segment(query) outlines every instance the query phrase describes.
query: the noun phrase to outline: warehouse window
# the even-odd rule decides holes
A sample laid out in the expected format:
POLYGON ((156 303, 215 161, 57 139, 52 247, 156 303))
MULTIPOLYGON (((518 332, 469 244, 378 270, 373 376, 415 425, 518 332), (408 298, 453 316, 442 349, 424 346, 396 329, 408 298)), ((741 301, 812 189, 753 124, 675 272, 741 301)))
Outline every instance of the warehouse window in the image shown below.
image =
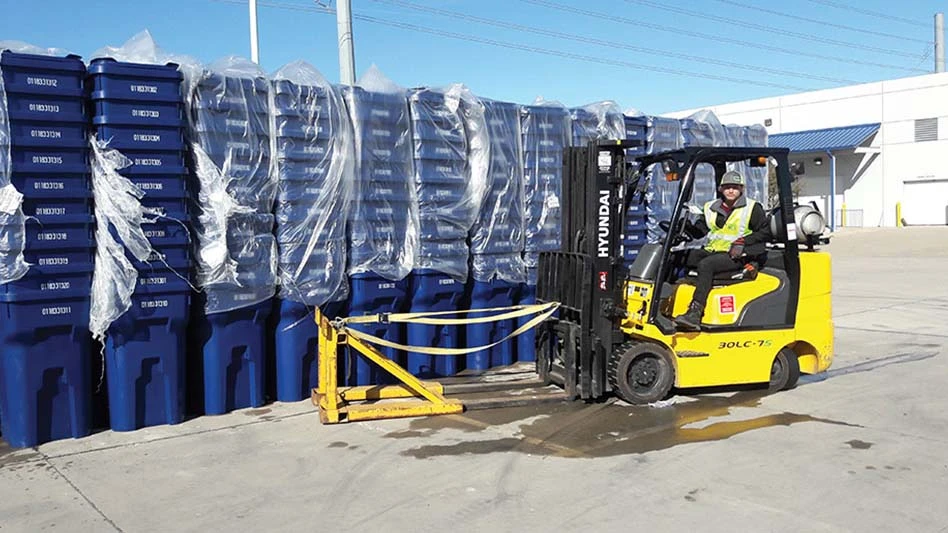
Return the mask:
POLYGON ((915 142, 934 141, 938 139, 938 118, 929 118, 927 119, 919 119, 915 120, 915 142))

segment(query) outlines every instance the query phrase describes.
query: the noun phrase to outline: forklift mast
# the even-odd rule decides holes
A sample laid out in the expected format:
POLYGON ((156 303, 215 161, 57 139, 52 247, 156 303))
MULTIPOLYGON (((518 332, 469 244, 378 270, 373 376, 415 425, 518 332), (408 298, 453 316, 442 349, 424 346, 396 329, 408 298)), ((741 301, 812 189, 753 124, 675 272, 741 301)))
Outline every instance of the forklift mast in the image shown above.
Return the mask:
POLYGON ((608 392, 607 363, 615 344, 622 342, 618 324, 624 313, 623 286, 625 275, 621 246, 626 195, 629 191, 626 149, 640 145, 641 141, 593 141, 586 146, 565 148, 562 196, 562 251, 541 253, 538 268, 537 299, 541 302, 561 302, 559 319, 550 320, 538 335, 538 366, 542 378, 563 387, 570 397, 590 400, 600 398, 608 392))

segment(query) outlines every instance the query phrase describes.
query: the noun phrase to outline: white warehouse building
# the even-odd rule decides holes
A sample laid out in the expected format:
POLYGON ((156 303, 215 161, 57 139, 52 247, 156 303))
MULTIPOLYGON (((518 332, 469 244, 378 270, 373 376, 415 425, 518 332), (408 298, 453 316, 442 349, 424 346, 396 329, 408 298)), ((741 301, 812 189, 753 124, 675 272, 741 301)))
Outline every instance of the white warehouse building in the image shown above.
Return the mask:
MULTIPOLYGON (((948 72, 913 77, 707 107, 725 124, 764 124, 768 130, 771 146, 785 146, 791 149, 791 163, 802 163, 804 170, 799 198, 801 202, 815 201, 835 226, 896 226, 898 216, 908 225, 948 225, 948 72), (830 177, 835 169, 835 185, 830 177)), ((680 119, 699 110, 694 109, 666 114, 680 119)))

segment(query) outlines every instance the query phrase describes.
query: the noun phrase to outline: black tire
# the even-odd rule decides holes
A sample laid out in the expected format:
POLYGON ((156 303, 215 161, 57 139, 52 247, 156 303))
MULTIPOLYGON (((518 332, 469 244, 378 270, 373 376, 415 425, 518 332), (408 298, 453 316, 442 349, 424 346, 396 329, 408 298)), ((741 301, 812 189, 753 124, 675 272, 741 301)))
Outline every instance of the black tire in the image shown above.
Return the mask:
POLYGON ((784 348, 779 351, 772 364, 769 386, 770 391, 788 390, 795 387, 798 381, 800 374, 799 363, 797 354, 791 348, 784 348))
POLYGON ((668 394, 674 384, 675 378, 674 364, 668 351, 660 345, 648 342, 626 342, 610 357, 609 378, 614 391, 622 400, 635 405, 649 404, 664 399, 668 394))
POLYGON ((551 368, 554 357, 553 348, 553 337, 549 328, 541 328, 538 332, 536 360, 536 367, 538 375, 545 385, 551 384, 550 373, 551 368))

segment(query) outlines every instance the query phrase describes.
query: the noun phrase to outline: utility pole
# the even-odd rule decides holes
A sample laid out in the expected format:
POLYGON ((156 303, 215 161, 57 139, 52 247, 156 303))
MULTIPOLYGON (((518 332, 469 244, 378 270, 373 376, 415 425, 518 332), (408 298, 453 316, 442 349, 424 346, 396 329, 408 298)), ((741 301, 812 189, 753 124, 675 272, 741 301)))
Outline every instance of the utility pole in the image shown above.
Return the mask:
POLYGON ((944 13, 935 13, 935 73, 945 72, 945 68, 944 17, 944 13))
POLYGON ((249 0, 250 39, 251 49, 251 60, 255 63, 259 64, 259 49, 258 36, 257 13, 257 0, 249 0))
POLYGON ((337 0, 337 25, 339 56, 340 80, 342 84, 353 86, 355 83, 355 69, 354 60, 351 7, 351 0, 337 0))

